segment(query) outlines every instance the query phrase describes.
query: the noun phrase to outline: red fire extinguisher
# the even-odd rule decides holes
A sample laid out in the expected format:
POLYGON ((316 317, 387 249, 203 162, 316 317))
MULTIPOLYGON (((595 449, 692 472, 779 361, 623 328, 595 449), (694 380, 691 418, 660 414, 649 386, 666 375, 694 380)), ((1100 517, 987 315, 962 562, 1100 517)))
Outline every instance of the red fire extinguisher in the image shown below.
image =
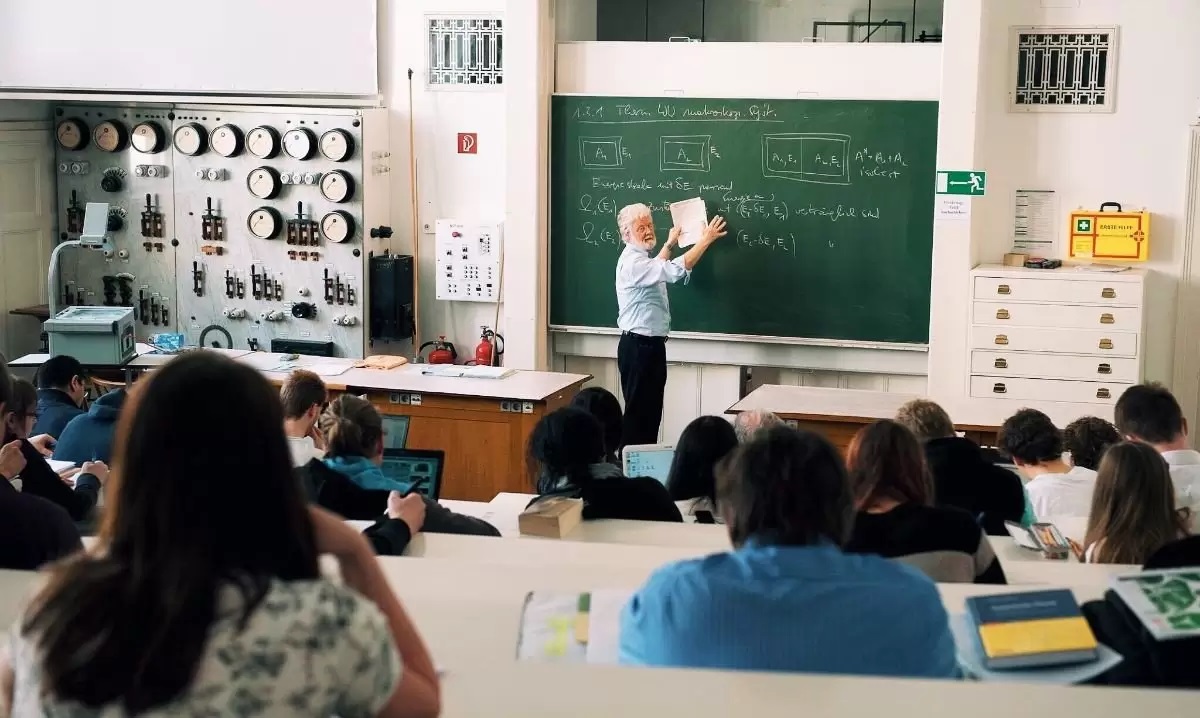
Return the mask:
POLYGON ((418 351, 418 355, 422 354, 428 347, 433 347, 425 361, 430 364, 453 364, 457 358, 457 354, 454 345, 445 340, 444 334, 437 340, 427 342, 423 344, 418 351))
POLYGON ((475 350, 474 364, 481 366, 498 366, 500 357, 504 351, 503 337, 484 325, 481 329, 481 340, 475 350))

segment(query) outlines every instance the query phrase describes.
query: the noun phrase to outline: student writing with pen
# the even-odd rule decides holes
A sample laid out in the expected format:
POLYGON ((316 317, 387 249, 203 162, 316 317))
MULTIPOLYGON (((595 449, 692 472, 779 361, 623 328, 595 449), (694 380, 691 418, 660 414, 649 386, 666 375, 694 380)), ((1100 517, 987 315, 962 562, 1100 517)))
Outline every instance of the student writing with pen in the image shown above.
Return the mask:
POLYGON ((500 533, 487 522, 452 512, 424 495, 424 478, 413 482, 402 482, 385 475, 382 469, 386 433, 379 412, 366 400, 351 395, 341 395, 330 401, 317 421, 325 446, 324 458, 312 460, 296 469, 310 501, 347 519, 377 521, 364 532, 380 555, 399 555, 418 531, 494 536, 500 533), (379 518, 381 508, 387 506, 384 518, 379 518))

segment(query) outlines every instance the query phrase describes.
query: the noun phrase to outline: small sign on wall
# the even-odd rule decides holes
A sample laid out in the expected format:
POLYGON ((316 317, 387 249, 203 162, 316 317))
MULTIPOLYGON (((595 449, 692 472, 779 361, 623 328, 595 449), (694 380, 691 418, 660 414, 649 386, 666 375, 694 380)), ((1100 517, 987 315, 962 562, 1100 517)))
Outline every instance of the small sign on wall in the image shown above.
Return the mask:
POLYGON ((457 150, 459 154, 477 154, 477 148, 478 144, 477 137, 477 133, 460 133, 457 134, 457 150))

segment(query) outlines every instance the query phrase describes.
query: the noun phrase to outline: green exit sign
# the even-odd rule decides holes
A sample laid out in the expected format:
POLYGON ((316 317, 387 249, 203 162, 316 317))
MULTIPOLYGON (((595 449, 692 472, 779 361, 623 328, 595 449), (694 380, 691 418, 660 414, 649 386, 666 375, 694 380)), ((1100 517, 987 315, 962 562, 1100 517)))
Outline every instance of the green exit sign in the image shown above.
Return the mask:
POLYGON ((974 170, 968 171, 937 171, 936 194, 953 195, 984 196, 986 188, 986 172, 974 170))

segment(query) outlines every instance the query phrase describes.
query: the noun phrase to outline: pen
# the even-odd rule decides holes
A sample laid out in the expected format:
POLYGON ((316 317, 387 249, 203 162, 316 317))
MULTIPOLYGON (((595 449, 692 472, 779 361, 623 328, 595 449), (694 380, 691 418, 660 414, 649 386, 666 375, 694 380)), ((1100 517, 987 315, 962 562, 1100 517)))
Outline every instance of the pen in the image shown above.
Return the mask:
POLYGON ((408 489, 404 492, 403 496, 407 496, 420 490, 427 482, 426 478, 422 477, 411 484, 408 489))

